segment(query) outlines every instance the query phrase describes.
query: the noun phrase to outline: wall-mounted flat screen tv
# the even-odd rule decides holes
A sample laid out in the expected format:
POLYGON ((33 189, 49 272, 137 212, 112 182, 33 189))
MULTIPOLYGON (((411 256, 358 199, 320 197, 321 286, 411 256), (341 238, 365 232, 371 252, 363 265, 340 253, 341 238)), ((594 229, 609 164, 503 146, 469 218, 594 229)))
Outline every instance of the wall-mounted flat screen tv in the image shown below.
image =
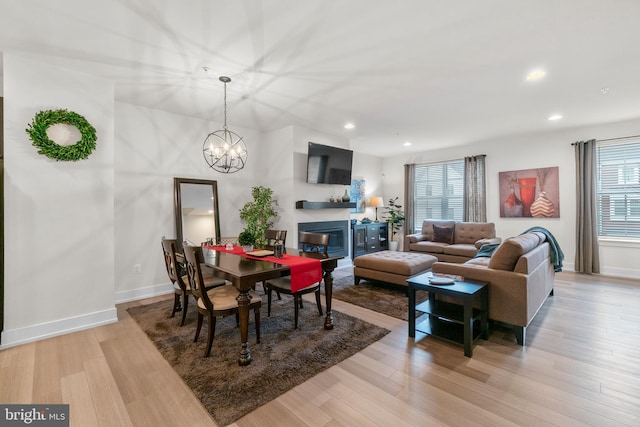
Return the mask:
POLYGON ((354 151, 310 142, 308 143, 307 180, 308 183, 322 184, 333 184, 350 185, 351 183, 353 152, 354 151))

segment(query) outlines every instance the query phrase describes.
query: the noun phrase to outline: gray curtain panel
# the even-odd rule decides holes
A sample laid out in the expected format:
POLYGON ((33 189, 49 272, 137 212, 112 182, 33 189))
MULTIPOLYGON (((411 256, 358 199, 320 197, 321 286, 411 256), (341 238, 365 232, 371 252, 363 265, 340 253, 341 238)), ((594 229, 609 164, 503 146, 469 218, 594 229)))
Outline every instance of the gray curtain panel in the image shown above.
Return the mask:
POLYGON ((405 235, 415 233, 414 229, 415 229, 414 207, 415 205, 414 201, 415 179, 415 164, 404 164, 404 207, 405 223, 404 221, 405 235))
POLYGON ((590 274, 600 272, 599 251, 597 228, 596 170, 596 160, 595 155, 596 141, 592 139, 587 141, 579 141, 574 144, 576 168, 576 240, 575 271, 590 274))
POLYGON ((464 221, 473 222, 486 222, 486 184, 485 161, 486 155, 477 155, 475 156, 465 157, 465 175, 464 180, 465 184, 464 195, 464 221))

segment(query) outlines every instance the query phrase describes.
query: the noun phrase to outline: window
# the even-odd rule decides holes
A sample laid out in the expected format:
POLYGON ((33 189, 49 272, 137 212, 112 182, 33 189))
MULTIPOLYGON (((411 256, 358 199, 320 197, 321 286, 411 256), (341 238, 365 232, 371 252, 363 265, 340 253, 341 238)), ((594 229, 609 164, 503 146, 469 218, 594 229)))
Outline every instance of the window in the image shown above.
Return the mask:
POLYGON ((640 140, 633 140, 624 142, 617 141, 599 142, 596 148, 597 171, 598 235, 602 237, 640 238, 640 140))
POLYGON ((464 159, 419 165, 415 165, 414 208, 414 217, 416 222, 413 229, 420 230, 424 219, 445 219, 462 221, 464 214, 464 159))

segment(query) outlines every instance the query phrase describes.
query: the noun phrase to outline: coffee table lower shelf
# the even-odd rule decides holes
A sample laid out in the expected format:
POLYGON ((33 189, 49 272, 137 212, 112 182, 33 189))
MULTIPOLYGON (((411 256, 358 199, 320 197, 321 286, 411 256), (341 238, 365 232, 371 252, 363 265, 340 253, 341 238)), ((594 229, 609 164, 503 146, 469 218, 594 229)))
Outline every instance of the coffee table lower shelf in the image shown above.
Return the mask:
MULTIPOLYGON (((463 307, 459 305, 438 301, 434 304, 436 309, 432 311, 430 300, 416 306, 416 311, 424 313, 416 319, 416 331, 444 340, 448 342, 463 346, 465 345, 464 336, 464 330, 463 307)), ((474 308, 472 317, 473 325, 472 339, 471 343, 475 342, 482 334, 480 318, 481 320, 482 311, 474 308)))
POLYGON ((453 283, 444 286, 429 282, 433 276, 430 271, 408 280, 408 298, 409 320, 408 331, 409 337, 414 338, 417 331, 463 346, 465 356, 472 357, 473 351, 473 344, 478 337, 488 340, 488 287, 486 283, 480 282, 468 282, 461 280, 457 280, 453 283), (416 305, 416 291, 427 291, 429 295, 428 301, 416 305), (479 308, 473 306, 474 300, 477 300, 479 308))

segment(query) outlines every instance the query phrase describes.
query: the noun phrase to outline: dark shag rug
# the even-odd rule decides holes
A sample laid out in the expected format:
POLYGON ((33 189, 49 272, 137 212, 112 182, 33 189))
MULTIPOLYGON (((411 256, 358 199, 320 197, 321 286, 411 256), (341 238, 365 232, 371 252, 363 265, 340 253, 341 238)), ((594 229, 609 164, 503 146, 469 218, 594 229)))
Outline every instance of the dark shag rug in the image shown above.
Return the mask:
MULTIPOLYGON (((408 321, 408 298, 406 292, 407 287, 386 283, 369 281, 362 279, 358 285, 354 285, 354 278, 352 274, 334 279, 333 298, 369 309, 389 316, 408 321)), ((416 303, 422 302, 428 298, 428 293, 424 292, 418 291, 416 297, 416 303)))
POLYGON ((203 358, 206 341, 207 329, 206 318, 198 343, 193 342, 197 318, 195 304, 191 300, 185 325, 180 328, 180 314, 168 319, 173 301, 168 300, 142 306, 130 307, 128 311, 175 370, 201 401, 218 425, 227 425, 333 365, 347 358, 388 334, 388 330, 334 310, 334 330, 324 330, 324 316, 320 317, 314 303, 305 301, 304 308, 300 310, 299 329, 294 329, 294 315, 293 298, 283 295, 282 300, 273 302, 271 317, 266 316, 266 296, 261 311, 261 344, 256 343, 253 311, 250 311, 249 342, 253 363, 242 368, 237 362, 240 350, 240 337, 234 315, 218 319, 210 358, 203 358))

